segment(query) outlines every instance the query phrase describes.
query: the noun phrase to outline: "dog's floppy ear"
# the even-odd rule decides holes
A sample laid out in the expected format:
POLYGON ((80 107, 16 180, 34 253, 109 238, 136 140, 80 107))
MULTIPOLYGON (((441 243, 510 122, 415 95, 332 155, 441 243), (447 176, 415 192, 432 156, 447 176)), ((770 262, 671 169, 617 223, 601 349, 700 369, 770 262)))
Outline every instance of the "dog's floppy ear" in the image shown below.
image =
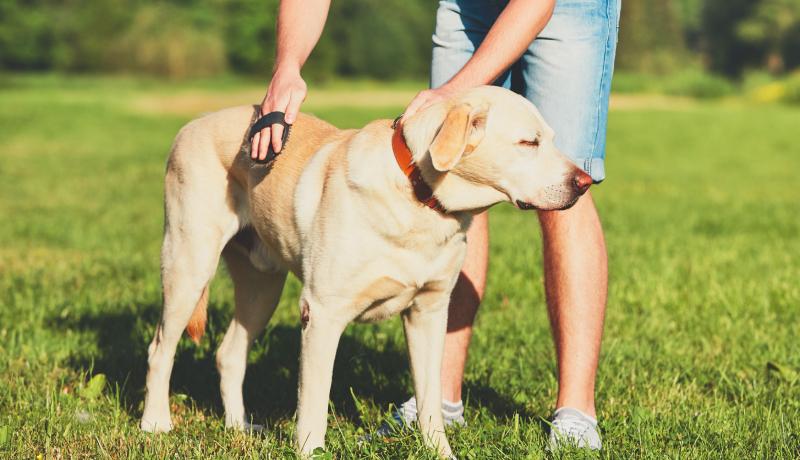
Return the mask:
POLYGON ((468 153, 480 143, 485 135, 485 131, 488 108, 483 104, 477 106, 464 102, 452 108, 447 114, 442 127, 429 148, 432 163, 435 169, 441 172, 450 171, 458 162, 464 153, 468 153))

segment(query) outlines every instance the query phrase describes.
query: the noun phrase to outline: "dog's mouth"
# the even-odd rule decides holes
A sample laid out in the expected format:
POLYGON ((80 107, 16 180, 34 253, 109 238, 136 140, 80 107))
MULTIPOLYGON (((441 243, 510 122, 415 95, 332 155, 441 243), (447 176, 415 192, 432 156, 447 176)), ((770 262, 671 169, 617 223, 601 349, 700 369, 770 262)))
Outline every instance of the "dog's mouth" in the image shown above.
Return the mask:
POLYGON ((531 203, 520 201, 522 200, 516 200, 516 207, 521 210, 525 211, 530 210, 555 211, 560 210, 567 210, 574 206, 577 202, 581 195, 576 195, 572 201, 562 206, 542 208, 544 207, 538 207, 531 203))
POLYGON ((558 210, 567 210, 573 207, 577 202, 583 194, 580 194, 576 196, 575 197, 570 203, 569 202, 566 206, 558 208, 558 210))

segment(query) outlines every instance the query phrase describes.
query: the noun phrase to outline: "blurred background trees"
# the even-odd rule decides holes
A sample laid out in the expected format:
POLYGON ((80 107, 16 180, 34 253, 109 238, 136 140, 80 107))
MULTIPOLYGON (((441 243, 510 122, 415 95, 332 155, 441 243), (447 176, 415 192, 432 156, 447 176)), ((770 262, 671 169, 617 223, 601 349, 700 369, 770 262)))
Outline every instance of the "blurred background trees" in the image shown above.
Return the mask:
MULTIPOLYGON (((269 77, 274 59, 277 0, 0 0, 0 70, 131 73, 179 78, 214 75, 229 72, 269 77)), ((618 71, 666 76, 691 69, 738 79, 748 69, 763 69, 777 75, 800 68, 800 0, 623 0, 617 63, 618 71)), ((383 79, 427 78, 437 2, 433 0, 332 0, 331 12, 323 36, 304 70, 306 77, 320 82, 336 76, 383 79)))

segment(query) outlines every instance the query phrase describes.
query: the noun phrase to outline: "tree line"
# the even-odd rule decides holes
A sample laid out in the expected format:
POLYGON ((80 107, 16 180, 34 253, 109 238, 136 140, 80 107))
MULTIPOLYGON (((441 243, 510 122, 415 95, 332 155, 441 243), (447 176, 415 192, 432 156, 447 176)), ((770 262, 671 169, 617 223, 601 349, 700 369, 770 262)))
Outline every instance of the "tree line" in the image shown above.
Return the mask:
MULTIPOLYGON (((14 71, 41 71, 130 73, 179 78, 212 75, 228 72, 269 76, 274 61, 275 35, 278 0, 0 0, 0 69, 14 71)), ((747 69, 766 69, 776 74, 800 68, 800 0, 623 0, 616 68, 623 71, 666 74, 688 67, 697 67, 734 78, 747 69)), ((323 35, 303 71, 306 78, 321 81, 338 76, 382 79, 427 78, 437 2, 433 0, 332 0, 330 14, 323 35)))

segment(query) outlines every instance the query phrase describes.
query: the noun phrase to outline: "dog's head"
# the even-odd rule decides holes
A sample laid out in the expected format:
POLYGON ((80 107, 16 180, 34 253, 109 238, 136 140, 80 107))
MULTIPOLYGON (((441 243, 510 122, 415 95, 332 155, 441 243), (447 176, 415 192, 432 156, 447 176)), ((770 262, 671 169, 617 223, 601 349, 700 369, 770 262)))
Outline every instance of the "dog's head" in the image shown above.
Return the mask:
POLYGON ((448 210, 480 211, 502 201, 507 201, 522 209, 556 210, 570 208, 592 183, 592 179, 554 146, 553 141, 555 134, 532 103, 522 97, 502 88, 484 86, 460 93, 448 100, 429 107, 404 121, 403 132, 414 159, 438 200, 448 210))

